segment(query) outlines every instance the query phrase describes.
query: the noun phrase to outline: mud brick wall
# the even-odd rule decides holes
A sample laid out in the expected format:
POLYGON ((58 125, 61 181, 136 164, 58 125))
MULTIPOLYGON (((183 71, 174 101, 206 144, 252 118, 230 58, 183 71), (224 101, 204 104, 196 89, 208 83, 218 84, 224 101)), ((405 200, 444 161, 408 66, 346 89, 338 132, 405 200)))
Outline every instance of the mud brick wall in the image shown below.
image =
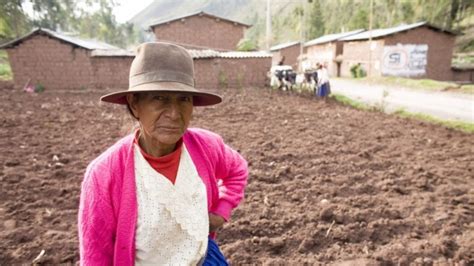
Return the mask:
POLYGON ((283 56, 285 57, 284 62, 283 64, 292 66, 294 70, 298 70, 298 57, 300 53, 300 45, 298 44, 288 47, 287 47, 275 52, 272 52, 274 58, 272 62, 273 65, 277 65, 283 56))
POLYGON ((369 41, 362 41, 344 42, 343 55, 343 61, 341 67, 341 76, 346 77, 351 77, 350 68, 354 65, 360 63, 367 73, 368 75, 369 67, 369 56, 371 59, 371 72, 372 76, 381 76, 381 67, 383 55, 384 44, 384 40, 383 39, 379 40, 373 40, 373 48, 371 57, 369 53, 370 49, 369 41))
POLYGON ((197 15, 189 17, 152 27, 157 41, 169 41, 179 43, 226 50, 235 50, 238 43, 244 36, 244 31, 246 27, 240 24, 218 19, 204 15, 197 15))
POLYGON ((267 73, 271 66, 271 57, 266 57, 264 58, 224 58, 194 59, 195 75, 196 88, 207 89, 214 89, 224 87, 236 88, 245 87, 265 87, 268 83, 267 73))
POLYGON ((47 89, 81 88, 89 86, 93 84, 93 74, 91 70, 91 64, 87 50, 80 48, 76 48, 71 45, 43 35, 37 35, 31 37, 12 49, 7 49, 9 59, 13 74, 14 83, 16 88, 22 88, 30 79, 30 84, 41 84, 47 89))
POLYGON ((418 77, 421 78, 427 78, 437 80, 452 80, 451 63, 455 39, 454 35, 433 30, 425 26, 390 36, 385 39, 385 45, 397 45, 398 43, 403 44, 428 44, 428 51, 426 71, 426 75, 418 77))
POLYGON ((130 56, 125 56, 121 57, 92 57, 91 59, 94 76, 94 88, 106 88, 127 89, 129 85, 129 70, 134 57, 130 56))
POLYGON ((337 75, 337 66, 335 62, 337 43, 333 42, 328 42, 330 43, 326 43, 318 45, 314 45, 306 47, 306 52, 307 58, 311 63, 311 67, 316 68, 316 63, 322 63, 320 64, 326 63, 328 67, 328 73, 331 77, 337 75))
POLYGON ((217 74, 219 70, 218 62, 213 58, 198 58, 194 60, 195 82, 195 87, 202 89, 213 89, 218 88, 219 83, 217 74))
MULTIPOLYGON (((381 39, 373 40, 376 49, 372 51, 372 76, 381 76, 381 66, 383 58, 383 54, 384 46, 393 46, 399 44, 405 45, 410 44, 424 44, 428 45, 428 50, 426 71, 426 75, 415 77, 418 78, 427 78, 437 80, 453 80, 453 75, 451 68, 451 62, 453 51, 455 36, 442 32, 433 30, 426 26, 388 36, 381 39)), ((342 73, 343 76, 350 76, 350 67, 359 62, 364 66, 364 69, 368 70, 369 58, 369 40, 355 41, 344 42, 343 54, 342 73)))

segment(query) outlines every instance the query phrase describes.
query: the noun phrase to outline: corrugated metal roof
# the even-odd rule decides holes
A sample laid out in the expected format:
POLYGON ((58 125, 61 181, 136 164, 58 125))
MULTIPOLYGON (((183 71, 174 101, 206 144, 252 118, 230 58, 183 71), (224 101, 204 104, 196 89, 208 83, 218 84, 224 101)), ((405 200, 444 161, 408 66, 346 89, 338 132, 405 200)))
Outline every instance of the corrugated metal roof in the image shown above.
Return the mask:
POLYGON ((247 27, 251 27, 252 25, 245 23, 225 18, 203 11, 199 11, 190 14, 184 15, 167 17, 163 18, 160 18, 154 21, 149 24, 149 27, 153 27, 156 26, 170 22, 177 20, 183 19, 189 17, 198 15, 201 16, 205 15, 206 16, 226 21, 233 23, 239 24, 247 27))
POLYGON ((391 35, 423 26, 426 26, 432 29, 442 31, 450 34, 457 35, 454 31, 447 30, 431 25, 426 22, 420 22, 412 24, 406 25, 406 24, 395 27, 382 29, 376 29, 369 31, 367 31, 339 39, 342 41, 355 41, 369 39, 370 37, 374 39, 379 38, 386 36, 391 35))
POLYGON ((187 49, 187 50, 191 55, 193 59, 214 58, 254 58, 273 57, 270 53, 262 51, 250 52, 233 51, 227 52, 220 52, 213 50, 201 50, 187 49))
POLYGON ((293 42, 289 42, 276 45, 271 47, 270 50, 271 51, 275 51, 283 49, 291 46, 296 45, 300 43, 299 41, 295 41, 293 42))
POLYGON ((264 51, 246 52, 236 51, 232 51, 230 52, 221 52, 219 56, 219 57, 224 58, 257 58, 272 57, 272 54, 264 51))
POLYGON ((135 52, 121 49, 112 49, 108 50, 100 49, 96 49, 91 52, 91 56, 94 57, 133 57, 135 56, 135 52))
POLYGON ((364 31, 366 31, 363 29, 359 29, 353 31, 340 33, 332 34, 325 35, 315 39, 309 41, 304 44, 305 47, 315 45, 326 43, 328 42, 332 42, 340 39, 346 37, 363 32, 364 31))
POLYGON ((19 44, 28 38, 37 34, 45 34, 54 38, 59 39, 66 42, 74 45, 80 47, 90 50, 101 49, 107 50, 108 49, 121 49, 106 43, 93 40, 86 40, 75 37, 68 36, 48 29, 38 28, 24 36, 10 42, 4 44, 0 46, 0 50, 1 49, 11 48, 19 44))
POLYGON ((191 55, 193 59, 206 58, 214 58, 219 56, 219 52, 214 50, 207 49, 205 50, 187 49, 187 50, 191 55))

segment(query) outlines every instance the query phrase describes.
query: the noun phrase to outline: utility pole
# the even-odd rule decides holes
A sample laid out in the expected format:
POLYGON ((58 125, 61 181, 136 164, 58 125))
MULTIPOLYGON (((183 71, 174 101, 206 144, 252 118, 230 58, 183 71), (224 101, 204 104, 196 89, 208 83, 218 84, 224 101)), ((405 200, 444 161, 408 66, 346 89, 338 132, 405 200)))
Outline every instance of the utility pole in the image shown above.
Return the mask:
POLYGON ((373 0, 370 0, 369 20, 369 56, 368 73, 368 77, 371 77, 372 71, 372 48, 373 50, 372 41, 372 33, 373 7, 373 0))
POLYGON ((271 0, 267 0, 266 19, 266 47, 267 51, 269 51, 271 46, 272 33, 271 20, 271 0))
POLYGON ((303 46, 305 42, 305 33, 306 27, 305 29, 306 19, 306 4, 307 0, 300 0, 302 1, 301 6, 302 11, 301 22, 300 42, 299 64, 299 70, 302 71, 303 71, 303 46))

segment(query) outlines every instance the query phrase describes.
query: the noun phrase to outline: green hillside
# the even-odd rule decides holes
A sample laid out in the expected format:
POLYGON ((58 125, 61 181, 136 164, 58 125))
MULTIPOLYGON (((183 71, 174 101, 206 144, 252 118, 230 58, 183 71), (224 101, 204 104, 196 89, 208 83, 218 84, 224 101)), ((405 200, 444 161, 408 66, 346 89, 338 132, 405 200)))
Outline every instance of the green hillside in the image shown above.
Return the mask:
MULTIPOLYGON (((305 30, 306 41, 327 34, 362 28, 369 29, 370 0, 271 0, 272 26, 272 45, 289 41, 300 40, 301 30, 305 30), (304 8, 307 16, 302 16, 304 8)), ((459 37, 456 43, 456 52, 474 52, 473 30, 474 26, 474 2, 469 0, 394 0, 378 1, 373 0, 373 28, 380 28, 396 26, 402 23, 412 23, 420 21, 426 21, 443 28, 464 32, 466 34, 459 37)), ((160 0, 155 1, 129 21, 144 29, 154 20, 170 18, 193 13, 202 10, 216 15, 251 24, 254 26, 246 32, 246 37, 260 47, 264 47, 265 33, 265 18, 266 0, 194 0, 190 1, 160 0)))

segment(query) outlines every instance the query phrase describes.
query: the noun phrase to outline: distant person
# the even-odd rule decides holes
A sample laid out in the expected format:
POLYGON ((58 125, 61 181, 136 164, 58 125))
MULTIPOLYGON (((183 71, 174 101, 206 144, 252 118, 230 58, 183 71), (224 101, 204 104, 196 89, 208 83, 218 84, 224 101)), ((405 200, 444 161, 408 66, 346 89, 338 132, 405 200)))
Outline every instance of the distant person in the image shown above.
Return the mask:
POLYGON ((317 97, 318 97, 319 90, 318 77, 318 72, 320 67, 320 63, 317 63, 316 66, 316 70, 315 68, 312 72, 312 78, 314 82, 314 96, 317 97))
POLYGON ((116 92, 101 97, 102 101, 126 106, 139 125, 135 132, 121 139, 89 164, 82 185, 78 218, 81 265, 228 265, 213 238, 216 232, 229 218, 233 209, 237 206, 243 197, 248 175, 247 163, 238 152, 226 145, 220 136, 204 129, 188 128, 194 107, 214 105, 221 102, 221 96, 197 90, 194 86, 193 60, 185 49, 176 45, 159 42, 140 44, 130 69, 129 90, 116 92))
POLYGON ((329 83, 329 77, 327 69, 324 65, 320 64, 318 66, 317 76, 318 80, 318 96, 324 99, 326 99, 330 92, 329 83))
POLYGON ((280 65, 284 65, 285 57, 286 56, 282 56, 278 64, 278 65, 282 66, 280 65))

